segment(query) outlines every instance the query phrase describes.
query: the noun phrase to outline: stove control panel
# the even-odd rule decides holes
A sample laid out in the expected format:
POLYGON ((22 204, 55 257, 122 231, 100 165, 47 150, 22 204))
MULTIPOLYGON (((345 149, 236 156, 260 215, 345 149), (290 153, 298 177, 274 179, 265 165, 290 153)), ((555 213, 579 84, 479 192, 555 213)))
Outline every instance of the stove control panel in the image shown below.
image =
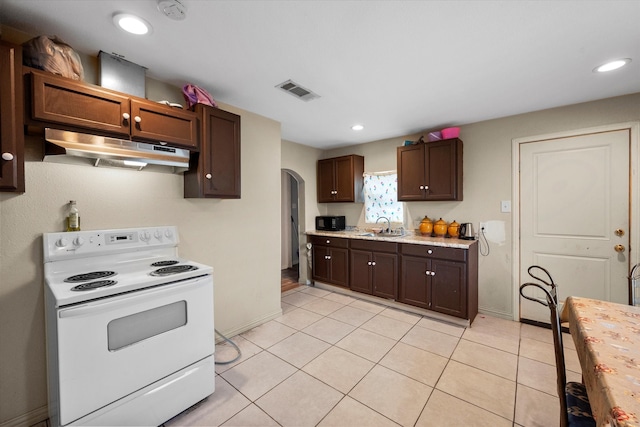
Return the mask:
POLYGON ((44 262, 56 260, 77 258, 96 255, 164 247, 175 247, 178 243, 178 234, 176 226, 164 226, 162 227, 151 227, 128 229, 95 230, 87 231, 48 233, 43 233, 44 262))

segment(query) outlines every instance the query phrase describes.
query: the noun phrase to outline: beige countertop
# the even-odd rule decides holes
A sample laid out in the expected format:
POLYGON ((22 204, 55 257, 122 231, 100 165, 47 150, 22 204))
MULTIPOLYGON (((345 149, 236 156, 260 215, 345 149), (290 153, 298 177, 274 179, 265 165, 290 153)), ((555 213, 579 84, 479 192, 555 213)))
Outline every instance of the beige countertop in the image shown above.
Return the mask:
POLYGON ((466 249, 478 242, 475 240, 466 240, 454 238, 432 237, 417 235, 412 231, 408 231, 406 235, 402 236, 393 236, 377 237, 362 235, 368 232, 364 230, 327 231, 312 230, 304 233, 310 236, 320 236, 377 241, 384 241, 411 244, 437 246, 466 249))

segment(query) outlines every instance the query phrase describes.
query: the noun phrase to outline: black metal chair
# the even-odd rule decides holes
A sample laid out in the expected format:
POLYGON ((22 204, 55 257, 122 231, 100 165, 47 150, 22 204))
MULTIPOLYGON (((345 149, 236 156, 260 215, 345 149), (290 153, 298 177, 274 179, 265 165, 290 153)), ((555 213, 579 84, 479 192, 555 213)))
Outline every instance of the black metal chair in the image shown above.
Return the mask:
POLYGON ((529 267, 528 274, 551 289, 549 290, 539 283, 525 283, 520 286, 520 294, 523 298, 536 302, 549 308, 550 312, 550 322, 553 335, 557 377, 557 390, 560 401, 560 427, 589 426, 596 426, 593 416, 584 384, 566 381, 565 361, 560 318, 557 305, 557 287, 548 271, 542 267, 536 265, 529 267), (524 290, 529 287, 534 287, 545 293, 545 300, 524 294, 524 290), (531 272, 536 269, 541 270, 548 278, 542 279, 531 272))

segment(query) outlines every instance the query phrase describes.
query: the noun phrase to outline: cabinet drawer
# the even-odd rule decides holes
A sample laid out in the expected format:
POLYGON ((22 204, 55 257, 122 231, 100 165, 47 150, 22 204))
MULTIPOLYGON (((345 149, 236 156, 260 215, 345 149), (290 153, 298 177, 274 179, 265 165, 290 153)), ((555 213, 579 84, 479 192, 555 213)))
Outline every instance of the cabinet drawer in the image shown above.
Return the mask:
POLYGON ((425 245, 401 244, 400 247, 401 253, 405 255, 409 255, 450 260, 459 261, 466 261, 468 250, 464 249, 425 245))
POLYGON ((310 240, 313 245, 332 247, 344 248, 348 248, 349 244, 349 240, 344 238, 338 238, 323 236, 310 236, 310 240))
POLYGON ((352 239, 350 243, 350 248, 353 249, 365 250, 375 252, 386 252, 397 253, 397 243, 393 242, 377 241, 364 240, 356 239, 352 239))

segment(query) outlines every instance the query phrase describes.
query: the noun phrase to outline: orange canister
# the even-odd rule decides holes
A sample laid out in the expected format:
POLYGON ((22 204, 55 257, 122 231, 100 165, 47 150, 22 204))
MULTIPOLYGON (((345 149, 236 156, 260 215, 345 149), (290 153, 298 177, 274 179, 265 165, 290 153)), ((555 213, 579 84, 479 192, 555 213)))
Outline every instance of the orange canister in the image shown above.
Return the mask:
POLYGON ((454 220, 453 222, 449 224, 448 229, 448 235, 453 238, 457 238, 459 235, 459 224, 454 220))
POLYGON ((419 230, 422 235, 429 236, 432 234, 433 228, 433 222, 426 215, 423 220, 422 219, 419 226, 419 230))
POLYGON ((434 223, 433 228, 434 234, 438 237, 443 237, 446 235, 447 231, 447 223, 441 217, 439 220, 434 223))

